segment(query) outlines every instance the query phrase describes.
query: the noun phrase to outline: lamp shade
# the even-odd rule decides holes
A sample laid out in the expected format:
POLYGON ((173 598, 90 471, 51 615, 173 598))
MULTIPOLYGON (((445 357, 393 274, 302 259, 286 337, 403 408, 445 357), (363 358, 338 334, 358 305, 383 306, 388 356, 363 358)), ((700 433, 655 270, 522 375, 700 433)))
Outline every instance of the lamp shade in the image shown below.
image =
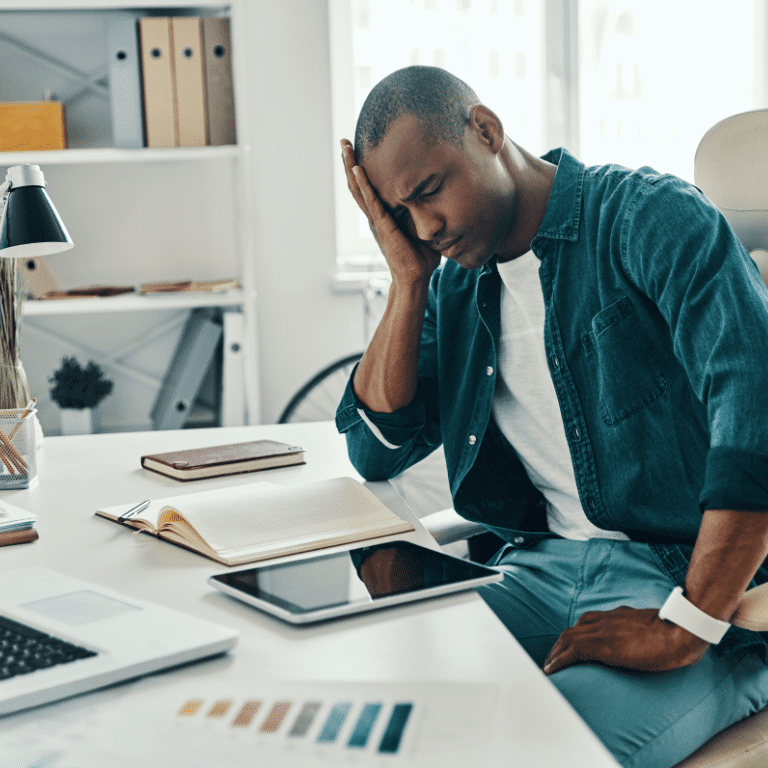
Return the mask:
POLYGON ((11 184, 0 224, 0 257, 9 257, 34 258, 64 251, 73 247, 73 242, 46 191, 42 174, 37 166, 15 166, 9 170, 8 177, 11 184))

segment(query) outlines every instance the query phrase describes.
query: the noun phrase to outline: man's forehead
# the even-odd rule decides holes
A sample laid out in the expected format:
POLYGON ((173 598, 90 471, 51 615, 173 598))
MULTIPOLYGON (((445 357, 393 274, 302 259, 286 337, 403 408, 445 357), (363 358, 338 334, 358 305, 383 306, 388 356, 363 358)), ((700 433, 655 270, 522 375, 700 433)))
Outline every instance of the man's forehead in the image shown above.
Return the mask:
POLYGON ((405 115, 396 119, 388 129, 382 141, 368 152, 362 164, 371 182, 385 198, 390 196, 405 197, 420 183, 426 178, 437 171, 440 164, 439 153, 433 151, 441 145, 424 127, 417 119, 410 115, 405 115))

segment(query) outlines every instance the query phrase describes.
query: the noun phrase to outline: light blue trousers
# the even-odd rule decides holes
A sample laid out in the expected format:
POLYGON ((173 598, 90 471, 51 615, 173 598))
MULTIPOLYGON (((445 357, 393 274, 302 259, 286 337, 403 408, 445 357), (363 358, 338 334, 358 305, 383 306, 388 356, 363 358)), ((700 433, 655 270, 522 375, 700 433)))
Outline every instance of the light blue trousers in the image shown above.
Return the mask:
MULTIPOLYGON (((698 664, 664 673, 627 673, 599 665, 575 665, 553 675, 549 678, 623 766, 630 768, 671 768, 721 730, 768 704, 768 667, 753 653, 742 657, 719 656, 710 648, 698 664)), ((504 572, 504 580, 477 590, 540 667, 561 632, 574 624, 583 612, 626 606, 639 608, 660 607, 674 585, 661 569, 647 544, 595 538, 585 542, 548 538, 525 550, 506 548, 490 561, 504 572)))

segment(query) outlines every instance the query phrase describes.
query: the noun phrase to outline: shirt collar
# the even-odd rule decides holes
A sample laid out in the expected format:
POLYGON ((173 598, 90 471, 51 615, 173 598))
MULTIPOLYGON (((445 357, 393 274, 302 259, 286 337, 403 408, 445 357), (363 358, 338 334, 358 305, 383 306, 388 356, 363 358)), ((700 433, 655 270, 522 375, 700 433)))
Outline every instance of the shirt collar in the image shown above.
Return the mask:
MULTIPOLYGON (((537 246, 540 238, 546 238, 576 241, 578 236, 585 166, 564 148, 558 148, 548 152, 541 158, 556 165, 557 170, 542 224, 532 242, 532 248, 537 255, 537 246)), ((481 268, 480 275, 485 275, 496 271, 496 261, 495 256, 481 268)))
POLYGON ((536 236, 534 244, 540 237, 576 241, 578 236, 585 166, 564 148, 559 148, 546 153, 541 159, 557 165, 557 171, 543 220, 536 236))

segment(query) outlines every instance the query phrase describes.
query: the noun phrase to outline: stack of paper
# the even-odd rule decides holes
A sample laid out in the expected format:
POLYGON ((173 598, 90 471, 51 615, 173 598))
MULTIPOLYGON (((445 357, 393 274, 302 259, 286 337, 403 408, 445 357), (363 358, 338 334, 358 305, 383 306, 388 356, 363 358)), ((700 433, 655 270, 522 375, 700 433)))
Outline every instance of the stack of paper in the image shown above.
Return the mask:
POLYGON ((34 527, 36 517, 27 511, 3 501, 0 505, 0 546, 34 541, 38 538, 38 534, 34 527))

